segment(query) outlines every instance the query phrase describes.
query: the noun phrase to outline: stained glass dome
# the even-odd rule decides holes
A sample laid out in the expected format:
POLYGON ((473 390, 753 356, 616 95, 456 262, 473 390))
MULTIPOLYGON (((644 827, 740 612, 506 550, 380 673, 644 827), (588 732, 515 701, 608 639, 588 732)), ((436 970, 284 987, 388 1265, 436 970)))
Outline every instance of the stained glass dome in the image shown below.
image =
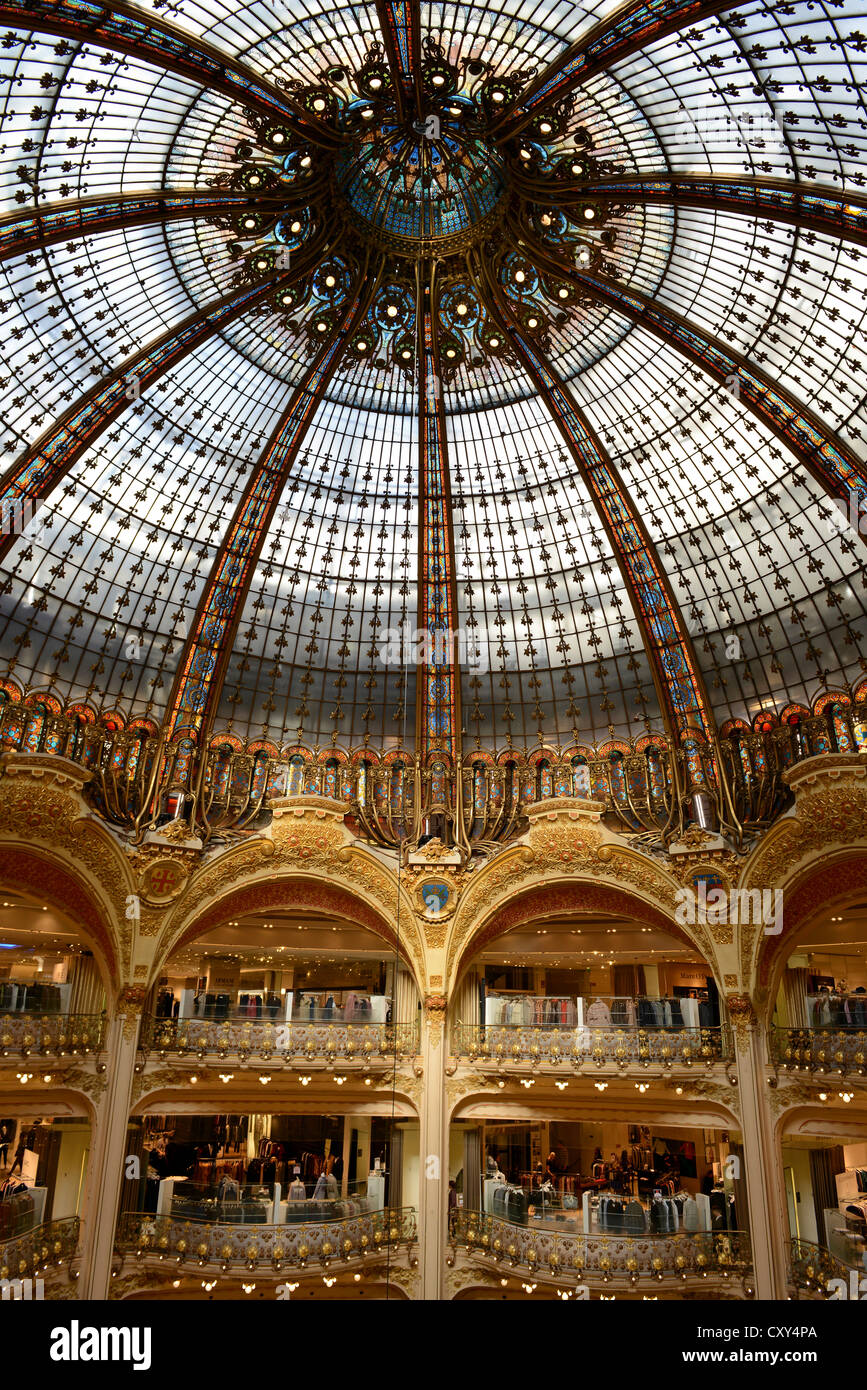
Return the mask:
POLYGON ((81 7, 64 0, 4 4, 3 424, 2 657, 7 702, 37 698, 91 720, 291 750, 421 749, 449 761, 510 750, 636 748, 642 739, 702 737, 810 713, 823 698, 853 699, 867 668, 863 553, 865 240, 864 21, 857 4, 548 3, 297 4, 279 14, 265 3, 81 7))

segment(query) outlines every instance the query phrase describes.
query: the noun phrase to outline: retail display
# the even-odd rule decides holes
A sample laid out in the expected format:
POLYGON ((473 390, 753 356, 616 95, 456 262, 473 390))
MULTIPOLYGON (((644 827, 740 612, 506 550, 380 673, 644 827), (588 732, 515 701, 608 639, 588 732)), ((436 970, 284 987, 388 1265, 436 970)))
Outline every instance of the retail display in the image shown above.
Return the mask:
POLYGON ((71 988, 68 984, 48 983, 24 983, 13 981, 3 981, 0 985, 0 1012, 22 1012, 46 1014, 59 1014, 68 1012, 71 988))
POLYGON ((862 986, 850 993, 833 991, 828 989, 821 990, 817 995, 807 996, 807 1015, 810 1027, 867 1028, 867 991, 862 986))

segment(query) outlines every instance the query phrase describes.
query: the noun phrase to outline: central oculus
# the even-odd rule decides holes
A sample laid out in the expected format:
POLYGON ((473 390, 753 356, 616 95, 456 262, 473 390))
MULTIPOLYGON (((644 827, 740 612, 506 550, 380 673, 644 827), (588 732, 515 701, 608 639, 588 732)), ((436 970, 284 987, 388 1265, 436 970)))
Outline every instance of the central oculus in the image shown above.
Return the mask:
POLYGON ((403 254, 416 257, 423 249, 452 250, 468 245, 490 226, 503 200, 505 182, 502 160, 497 152, 471 132, 461 128, 462 119, 433 115, 414 123, 384 122, 352 143, 337 159, 335 177, 356 226, 403 254))

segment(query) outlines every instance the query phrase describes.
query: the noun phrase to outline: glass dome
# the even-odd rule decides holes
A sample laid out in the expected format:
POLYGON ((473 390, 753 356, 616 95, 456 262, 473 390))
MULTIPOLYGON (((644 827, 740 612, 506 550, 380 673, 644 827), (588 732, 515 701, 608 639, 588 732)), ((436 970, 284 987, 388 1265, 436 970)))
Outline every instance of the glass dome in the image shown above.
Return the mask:
POLYGON ((568 4, 296 4, 289 24, 266 4, 115 5, 87 14, 66 0, 6 5, 3 263, 4 572, 0 618, 6 696, 42 696, 105 717, 294 748, 480 750, 588 747, 661 733, 705 732, 855 689, 867 666, 863 556, 865 231, 862 17, 855 2, 838 7, 568 4))

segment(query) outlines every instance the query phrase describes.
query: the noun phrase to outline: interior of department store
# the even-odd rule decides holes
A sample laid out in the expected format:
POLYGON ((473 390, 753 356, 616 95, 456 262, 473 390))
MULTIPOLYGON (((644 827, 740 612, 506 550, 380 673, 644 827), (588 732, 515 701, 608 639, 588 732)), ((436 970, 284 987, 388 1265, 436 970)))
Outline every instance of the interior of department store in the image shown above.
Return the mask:
MULTIPOLYGON (((646 1106, 611 1105, 600 1082, 598 1111, 584 1103, 580 1118, 512 1117, 494 1104, 486 1115, 452 1121, 449 1139, 449 1218, 452 1228, 463 1211, 480 1211, 533 1229, 604 1234, 744 1231, 749 1221, 738 1131, 648 1117, 646 1106)), ((199 1113, 190 1094, 181 1113, 141 1113, 129 1121, 128 1150, 140 1158, 136 1181, 123 1187, 120 1211, 245 1223, 294 1224, 419 1203, 419 1120, 395 1113, 381 1077, 371 1085, 362 1114, 341 1101, 331 1113, 199 1113)), ((624 917, 572 915, 519 927, 482 948, 467 962, 458 989, 451 1048, 493 1054, 523 1046, 529 1038, 567 1037, 577 1053, 651 1039, 702 1060, 725 1056, 726 1016, 711 969, 690 944, 624 917)), ((147 1000, 157 1043, 188 1037, 191 1050, 208 1029, 303 1029, 308 1022, 360 1030, 417 1024, 421 1001, 403 962, 373 933, 313 913, 294 913, 234 919, 175 950, 147 1000)), ((105 1000, 98 968, 71 921, 43 906, 7 895, 0 908, 0 1050, 31 1040, 34 1060, 22 1060, 22 1075, 38 1073, 41 1031, 54 1030, 72 1052, 97 1048, 105 1000)), ((91 1129, 84 1114, 43 1114, 25 1107, 0 1120, 0 1234, 8 1236, 80 1212, 91 1129)), ((783 1136, 782 1158, 790 1232, 797 1239, 821 1242, 847 1260, 862 1258, 867 1246, 867 1130, 847 1143, 815 1133, 783 1136)), ((798 1028, 822 1027, 858 1046, 867 991, 867 905, 813 930, 789 956, 778 992, 774 1022, 796 1040, 798 1028)))

